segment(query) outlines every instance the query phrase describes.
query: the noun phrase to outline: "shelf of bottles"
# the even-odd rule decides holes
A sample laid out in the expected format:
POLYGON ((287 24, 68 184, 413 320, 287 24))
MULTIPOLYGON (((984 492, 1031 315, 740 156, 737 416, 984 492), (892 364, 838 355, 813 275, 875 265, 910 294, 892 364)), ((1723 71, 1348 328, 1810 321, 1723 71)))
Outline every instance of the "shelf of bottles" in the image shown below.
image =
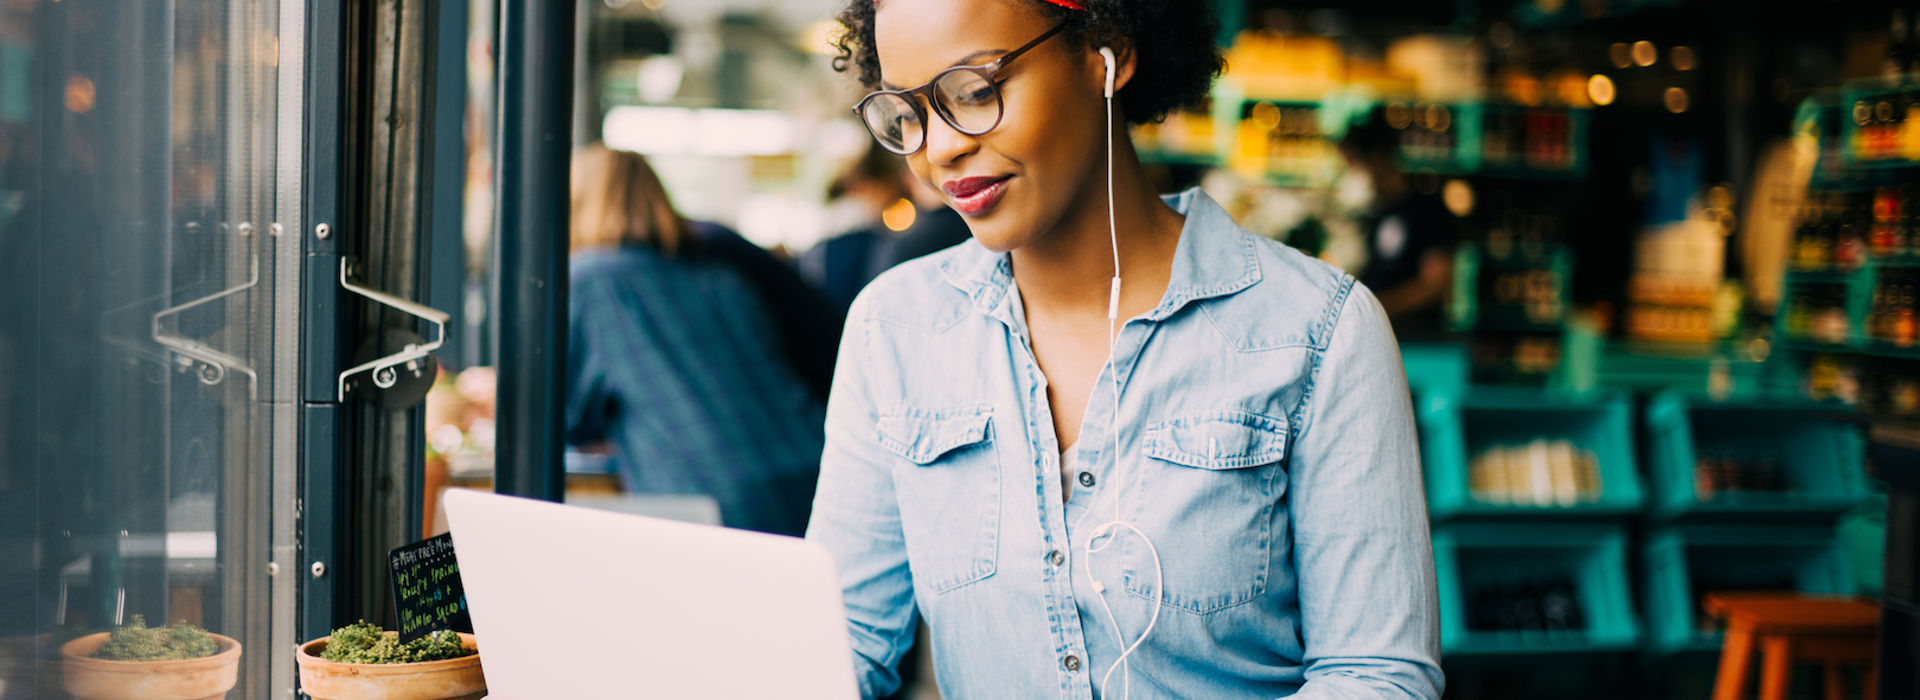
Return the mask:
POLYGON ((1780 323, 1783 334, 1790 342, 1825 350, 1841 350, 1920 360, 1920 323, 1916 323, 1915 295, 1920 288, 1920 229, 1914 225, 1914 207, 1920 206, 1920 184, 1909 183, 1856 191, 1816 191, 1810 194, 1796 224, 1789 274, 1790 285, 1780 323))
POLYGON ((1562 363, 1572 267, 1570 253, 1561 241, 1560 220, 1551 213, 1511 208, 1491 219, 1483 238, 1456 247, 1454 287, 1446 308, 1449 328, 1472 334, 1471 365, 1474 381, 1532 384, 1548 381, 1562 363))
POLYGON ((1144 162, 1171 165, 1211 167, 1219 164, 1219 151, 1216 120, 1211 113, 1211 106, 1175 112, 1162 121, 1138 125, 1133 129, 1134 141, 1144 162))
MULTIPOLYGON (((1588 110, 1568 107, 1527 107, 1476 101, 1452 103, 1390 100, 1384 103, 1388 124, 1398 131, 1400 163, 1407 171, 1459 176, 1476 175, 1511 179, 1576 180, 1585 176, 1588 110)), ((1324 186, 1346 167, 1338 151, 1341 119, 1361 119, 1366 110, 1324 101, 1252 98, 1224 89, 1215 91, 1213 121, 1203 125, 1197 116, 1184 117, 1183 123, 1140 130, 1142 152, 1151 160, 1207 164, 1207 156, 1196 148, 1208 137, 1216 139, 1216 161, 1248 177, 1263 177, 1281 186, 1324 186)))
POLYGON ((1561 107, 1524 107, 1509 105, 1486 105, 1482 112, 1479 140, 1481 157, 1475 170, 1484 175, 1519 178, 1576 179, 1584 177, 1586 169, 1586 139, 1589 112, 1584 109, 1561 107))
POLYGON ((1236 171, 1249 176, 1264 177, 1282 186, 1308 186, 1329 183, 1343 166, 1336 145, 1323 129, 1321 104, 1311 101, 1297 101, 1242 99, 1233 103, 1233 140, 1225 161, 1236 171))
POLYGON ((1561 106, 1532 107, 1490 102, 1388 102, 1385 111, 1389 125, 1400 131, 1400 162, 1408 171, 1426 171, 1446 175, 1476 175, 1514 179, 1578 179, 1585 175, 1588 110, 1561 106))
POLYGON ((1835 99, 1811 100, 1799 110, 1798 131, 1821 145, 1807 198, 1797 215, 1777 331, 1790 348, 1808 354, 1803 393, 1818 399, 1836 398, 1854 404, 1867 414, 1920 419, 1920 286, 1920 184, 1910 167, 1920 164, 1920 85, 1910 76, 1851 82, 1835 99))
POLYGON ((1874 169, 1908 167, 1920 164, 1920 76, 1903 75, 1891 77, 1854 81, 1843 88, 1841 101, 1847 117, 1841 121, 1841 139, 1838 144, 1846 162, 1855 167, 1874 169))

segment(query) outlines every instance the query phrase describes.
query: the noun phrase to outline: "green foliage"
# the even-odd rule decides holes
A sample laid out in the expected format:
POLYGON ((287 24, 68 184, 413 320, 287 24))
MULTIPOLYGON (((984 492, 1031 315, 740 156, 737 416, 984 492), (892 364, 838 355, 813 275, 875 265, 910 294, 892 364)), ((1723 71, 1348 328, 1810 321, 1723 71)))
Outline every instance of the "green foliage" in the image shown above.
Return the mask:
POLYGON ((398 635, 386 635, 379 627, 363 621, 334 630, 322 655, 324 659, 339 663, 362 664, 384 664, 415 663, 463 657, 475 653, 464 648, 457 633, 449 630, 435 631, 422 638, 403 644, 398 641, 398 635))
POLYGON ((102 659, 121 661, 155 661, 192 659, 212 656, 218 652, 218 645, 204 629, 184 622, 156 628, 148 628, 142 615, 135 615, 130 624, 114 629, 108 640, 93 657, 102 659))

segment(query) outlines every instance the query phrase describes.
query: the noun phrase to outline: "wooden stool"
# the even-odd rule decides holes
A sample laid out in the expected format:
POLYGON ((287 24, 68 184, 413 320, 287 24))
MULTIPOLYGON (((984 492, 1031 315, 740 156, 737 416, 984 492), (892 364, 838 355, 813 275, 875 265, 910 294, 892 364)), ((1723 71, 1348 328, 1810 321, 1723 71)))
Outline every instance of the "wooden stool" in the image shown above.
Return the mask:
POLYGON ((1791 665, 1796 662, 1819 663, 1825 670, 1825 700, 1841 700, 1845 690, 1839 667, 1843 664, 1865 664, 1870 668, 1864 685, 1864 698, 1875 699, 1877 673, 1876 640, 1879 612, 1878 606, 1843 597, 1821 597, 1791 594, 1715 593, 1706 595, 1704 605, 1707 614, 1728 621, 1713 700, 1739 700, 1745 694, 1751 656, 1757 641, 1764 655, 1759 700, 1786 700, 1791 665))

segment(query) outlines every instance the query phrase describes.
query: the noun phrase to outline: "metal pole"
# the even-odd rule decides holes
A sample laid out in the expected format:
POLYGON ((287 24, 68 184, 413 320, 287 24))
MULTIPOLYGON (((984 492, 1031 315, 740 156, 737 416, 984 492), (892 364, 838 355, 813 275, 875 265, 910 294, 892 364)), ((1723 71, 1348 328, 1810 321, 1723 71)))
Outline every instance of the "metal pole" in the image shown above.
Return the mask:
POLYGON ((547 0, 506 0, 502 3, 499 64, 500 110, 498 141, 498 232, 496 268, 500 284, 496 492, 554 501, 563 498, 563 444, 568 271, 567 266, 568 192, 576 3, 547 0))

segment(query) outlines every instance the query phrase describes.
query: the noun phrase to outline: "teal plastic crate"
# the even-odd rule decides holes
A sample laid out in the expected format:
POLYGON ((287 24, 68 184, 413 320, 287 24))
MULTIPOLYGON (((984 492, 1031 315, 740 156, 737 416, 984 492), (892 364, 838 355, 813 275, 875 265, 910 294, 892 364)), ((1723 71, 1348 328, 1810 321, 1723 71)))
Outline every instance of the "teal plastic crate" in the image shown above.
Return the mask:
POLYGON ((1740 401, 1719 402, 1667 392, 1649 400, 1646 416, 1650 472, 1655 494, 1652 516, 1665 520, 1779 519, 1828 520, 1861 504, 1870 495, 1863 472, 1864 444, 1860 429, 1844 406, 1806 402, 1740 401), (1703 495, 1696 479, 1696 459, 1702 452, 1767 457, 1776 463, 1783 491, 1722 491, 1703 495))
POLYGON ((1463 394, 1433 393, 1419 399, 1418 410, 1430 514, 1435 521, 1484 516, 1573 516, 1606 517, 1637 515, 1644 506, 1644 493, 1636 466, 1630 401, 1622 396, 1602 392, 1568 393, 1544 389, 1473 387, 1463 394), (1520 505, 1476 500, 1469 483, 1471 457, 1492 446, 1525 444, 1539 438, 1568 440, 1578 449, 1594 454, 1600 485, 1597 498, 1570 505, 1520 505))
POLYGON ((1759 350, 1751 337, 1719 341, 1708 345, 1635 341, 1609 341, 1598 354, 1593 385, 1638 392, 1672 391, 1691 396, 1738 398, 1798 395, 1798 373, 1789 381, 1778 381, 1765 360, 1772 352, 1771 343, 1761 343, 1765 350, 1759 350))
POLYGON ((1417 397, 1437 392, 1460 394, 1468 382, 1470 363, 1467 346, 1463 343, 1421 342, 1408 342, 1401 345, 1400 349, 1411 393, 1417 397))
POLYGON ((1649 536, 1643 551, 1644 590, 1648 625, 1648 650, 1656 654, 1719 650, 1723 634, 1703 616, 1699 599, 1704 593, 1722 591, 1791 591, 1821 594, 1852 594, 1854 585, 1836 532, 1830 528, 1698 526, 1667 528, 1649 536))
POLYGON ((1439 529, 1433 537, 1440 601, 1443 656, 1627 651, 1638 647, 1641 629, 1633 609, 1626 573, 1626 536, 1623 527, 1555 524, 1521 528, 1491 525, 1458 525, 1439 529), (1549 631, 1489 630, 1473 629, 1470 622, 1475 593, 1490 587, 1508 588, 1543 585, 1570 581, 1584 624, 1578 629, 1549 631))

